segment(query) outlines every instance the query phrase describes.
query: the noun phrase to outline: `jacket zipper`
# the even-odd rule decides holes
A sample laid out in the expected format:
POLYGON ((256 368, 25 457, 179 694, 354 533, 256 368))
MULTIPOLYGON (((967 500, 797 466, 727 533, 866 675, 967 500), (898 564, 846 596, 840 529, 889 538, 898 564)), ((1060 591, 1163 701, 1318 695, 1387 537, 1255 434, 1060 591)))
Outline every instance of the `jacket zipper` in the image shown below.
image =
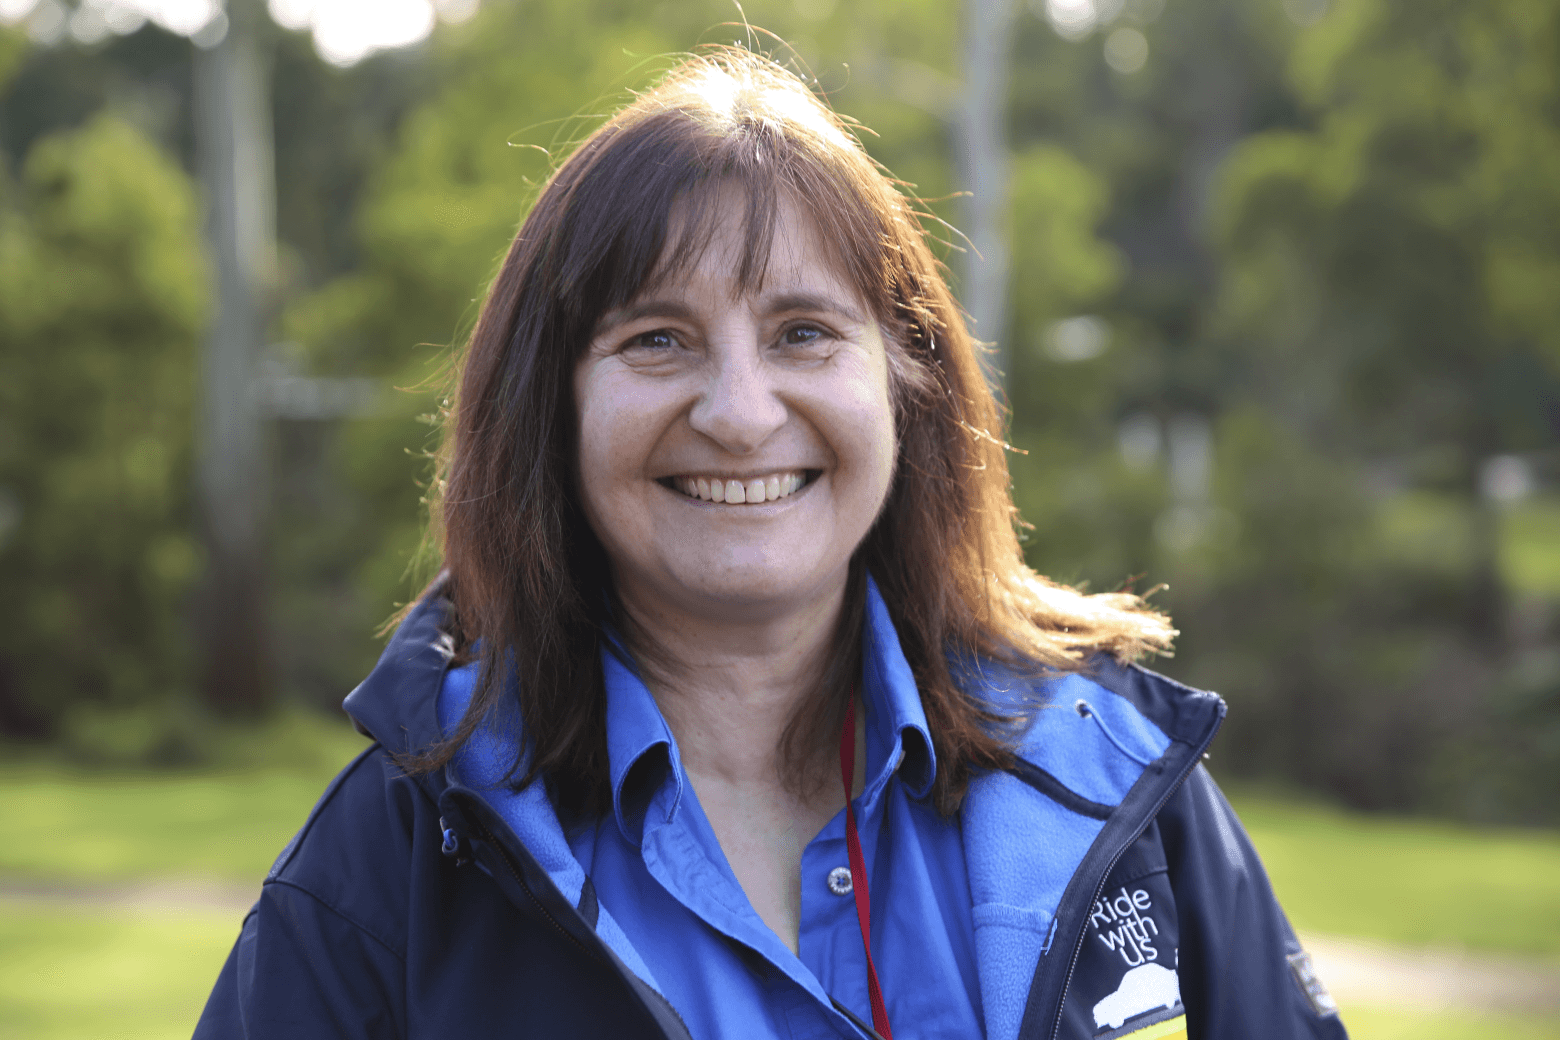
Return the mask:
MULTIPOLYGON (((1217 731, 1216 725, 1213 732, 1207 735, 1196 748, 1189 765, 1164 792, 1145 816, 1142 825, 1113 854, 1101 873, 1094 889, 1091 901, 1097 901, 1110 874, 1122 855, 1138 840, 1195 768, 1217 731)), ((1085 928, 1079 932, 1071 953, 1068 967, 1058 999, 1055 1016, 1049 1035, 1052 1040, 1057 1040, 1060 1024, 1065 1008, 1065 1002, 1087 932, 1085 928)))
MULTIPOLYGON (((565 928, 561 924, 524 880, 508 852, 485 824, 478 820, 473 823, 479 837, 491 848, 495 849, 513 878, 525 892, 540 913, 551 925, 574 945, 595 959, 602 960, 599 951, 594 950, 565 928)), ((661 997, 665 1006, 682 1026, 685 1034, 691 1035, 679 1011, 668 1001, 661 997)))
POLYGON ((476 820, 475 825, 479 836, 488 846, 496 851, 513 878, 530 899, 538 911, 554 928, 574 945, 594 958, 599 959, 599 955, 561 925, 542 901, 535 894, 523 878, 506 850, 484 823, 476 820))

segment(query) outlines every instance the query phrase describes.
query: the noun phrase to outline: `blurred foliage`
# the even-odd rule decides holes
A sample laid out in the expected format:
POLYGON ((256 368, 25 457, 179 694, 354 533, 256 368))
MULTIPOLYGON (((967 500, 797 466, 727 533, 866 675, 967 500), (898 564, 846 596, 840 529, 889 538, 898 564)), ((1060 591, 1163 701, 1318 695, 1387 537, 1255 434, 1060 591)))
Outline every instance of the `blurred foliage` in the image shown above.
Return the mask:
POLYGON ((1343 0, 1308 27, 1296 28, 1273 6, 1171 0, 1149 25, 1132 13, 1154 48, 1145 70, 1131 77, 1109 74, 1098 51, 1030 29, 1042 60, 1021 74, 1016 130, 1064 143, 1107 180, 1113 200, 1102 226, 1129 261, 1119 288, 1091 304, 1111 331, 1107 350, 1078 358, 1050 349, 1043 316, 1015 315, 1013 396, 1016 494, 1029 521, 1029 558, 1044 572, 1112 588, 1127 574, 1170 586, 1157 596, 1185 633, 1167 671, 1227 695, 1233 711, 1214 755, 1242 774, 1289 778, 1364 806, 1433 808, 1479 818, 1556 819, 1547 794, 1560 780, 1560 674, 1553 655, 1555 587, 1543 579, 1560 563, 1560 544, 1544 497, 1504 507, 1479 491, 1484 468, 1493 456, 1517 452, 1552 468, 1560 402, 1546 311, 1555 298, 1560 180, 1554 174, 1559 26, 1553 4, 1516 2, 1420 4, 1343 0))
POLYGON ((1211 216, 1221 277, 1207 332, 1211 353, 1229 375, 1222 396, 1259 409, 1264 423, 1294 439, 1316 474, 1305 480, 1295 466, 1264 466, 1282 485, 1287 525, 1237 510, 1263 558, 1306 562, 1288 575, 1254 572, 1181 615, 1245 638, 1220 663, 1242 679, 1228 686, 1263 702, 1234 721, 1231 745, 1243 761, 1339 791, 1362 805, 1430 805, 1474 815, 1541 815, 1560 767, 1560 717, 1553 713, 1560 673, 1544 662, 1546 608, 1503 579, 1501 506, 1479 490, 1483 468, 1495 454, 1551 448, 1559 419, 1553 325, 1543 321, 1560 275, 1560 13, 1542 0, 1434 4, 1352 0, 1300 36, 1287 67, 1306 125, 1247 136, 1224 162, 1211 216), (1353 512, 1355 518, 1329 532, 1311 520, 1353 512))
MULTIPOLYGON (((0 209, 0 581, 0 713, 7 730, 58 732, 89 747, 101 729, 117 729, 137 716, 171 717, 186 710, 189 643, 181 619, 181 604, 200 566, 188 524, 195 347, 207 306, 195 196, 185 174, 136 130, 106 115, 74 131, 40 139, 30 150, 19 179, 5 181, 0 209)), ((151 752, 169 734, 161 723, 149 727, 137 752, 151 752)))
MULTIPOLYGON (((1550 0, 1125 0, 1094 5, 1107 23, 1062 36, 1039 0, 1015 8, 1009 106, 1012 310, 1006 331, 1013 475, 1031 563, 1047 574, 1096 588, 1149 587, 1185 633, 1166 671, 1228 696, 1233 709, 1214 756, 1231 774, 1283 778, 1365 807, 1426 809, 1479 819, 1553 822, 1560 774, 1560 193, 1560 12, 1550 0), (1140 33, 1149 55, 1136 71, 1113 67, 1109 40, 1140 33), (1518 464, 1529 486, 1491 494, 1490 464, 1518 464)), ((282 698, 330 705, 373 663, 373 630, 435 565, 417 546, 449 357, 475 317, 484 287, 553 161, 681 50, 748 37, 727 2, 632 4, 624 0, 488 0, 470 23, 442 26, 426 45, 336 70, 317 60, 303 36, 271 32, 281 266, 267 363, 301 375, 369 377, 394 390, 371 415, 272 423, 271 561, 282 698)), ((30 48, 0 29, 0 143, 8 165, 1 208, 0 579, 11 592, 0 650, 0 729, 63 736, 104 759, 200 744, 188 695, 187 590, 199 568, 189 517, 190 399, 205 286, 189 184, 188 45, 150 27, 93 47, 30 48)), ((945 0, 752 0, 745 16, 789 43, 754 36, 868 127, 867 149, 956 227, 960 6, 945 0)), ((955 282, 965 258, 956 231, 933 225, 955 282)))

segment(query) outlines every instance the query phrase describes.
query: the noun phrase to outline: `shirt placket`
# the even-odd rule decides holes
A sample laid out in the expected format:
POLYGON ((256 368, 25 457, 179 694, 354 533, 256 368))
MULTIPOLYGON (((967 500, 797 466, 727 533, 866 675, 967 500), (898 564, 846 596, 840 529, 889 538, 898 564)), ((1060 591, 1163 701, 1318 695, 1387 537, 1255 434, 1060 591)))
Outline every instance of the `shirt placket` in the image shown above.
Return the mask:
MULTIPOLYGON (((843 811, 834 817, 802 852, 799 959, 815 975, 827 994, 866 1021, 870 1021, 866 961, 850 877, 843 811)), ((863 856, 870 882, 884 833, 884 804, 893 778, 854 801, 863 856)))

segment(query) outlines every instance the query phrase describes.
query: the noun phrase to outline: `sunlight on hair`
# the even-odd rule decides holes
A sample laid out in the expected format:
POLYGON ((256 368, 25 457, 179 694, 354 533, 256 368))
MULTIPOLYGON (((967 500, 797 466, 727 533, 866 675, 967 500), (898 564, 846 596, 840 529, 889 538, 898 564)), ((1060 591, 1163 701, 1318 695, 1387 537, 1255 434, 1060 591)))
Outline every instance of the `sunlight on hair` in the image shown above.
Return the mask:
POLYGON ((805 96, 798 90, 771 90, 765 100, 767 105, 791 122, 801 126, 838 148, 847 149, 852 148, 852 142, 826 115, 823 109, 809 96, 805 96))
POLYGON ((797 127, 837 148, 852 149, 855 144, 830 118, 824 107, 801 86, 778 86, 767 83, 760 85, 718 62, 711 62, 687 81, 688 90, 703 100, 713 113, 734 124, 752 112, 773 112, 787 124, 797 127))
POLYGON ((738 92, 738 85, 734 77, 725 69, 715 65, 709 65, 699 74, 689 81, 689 90, 702 98, 713 112, 730 118, 734 117, 738 92))

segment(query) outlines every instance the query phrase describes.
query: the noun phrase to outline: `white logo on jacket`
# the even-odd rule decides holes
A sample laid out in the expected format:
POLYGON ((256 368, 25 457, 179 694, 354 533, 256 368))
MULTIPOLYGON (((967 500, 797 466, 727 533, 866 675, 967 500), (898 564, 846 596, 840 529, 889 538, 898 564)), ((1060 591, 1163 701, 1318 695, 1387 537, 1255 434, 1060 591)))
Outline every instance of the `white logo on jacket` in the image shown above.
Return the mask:
POLYGON ((1159 927, 1152 917, 1142 912, 1152 908, 1152 898, 1145 889, 1137 889, 1130 893, 1122 886, 1117 894, 1095 901, 1090 918, 1096 937, 1110 949, 1119 953, 1129 968, 1159 960, 1159 954, 1155 942, 1159 935, 1159 927))
POLYGON ((1117 1029, 1128 1019, 1160 1007, 1173 1010, 1180 1002, 1178 978, 1175 971, 1157 964, 1146 964, 1126 972, 1117 990, 1095 1005, 1093 1013, 1097 1028, 1117 1029))

